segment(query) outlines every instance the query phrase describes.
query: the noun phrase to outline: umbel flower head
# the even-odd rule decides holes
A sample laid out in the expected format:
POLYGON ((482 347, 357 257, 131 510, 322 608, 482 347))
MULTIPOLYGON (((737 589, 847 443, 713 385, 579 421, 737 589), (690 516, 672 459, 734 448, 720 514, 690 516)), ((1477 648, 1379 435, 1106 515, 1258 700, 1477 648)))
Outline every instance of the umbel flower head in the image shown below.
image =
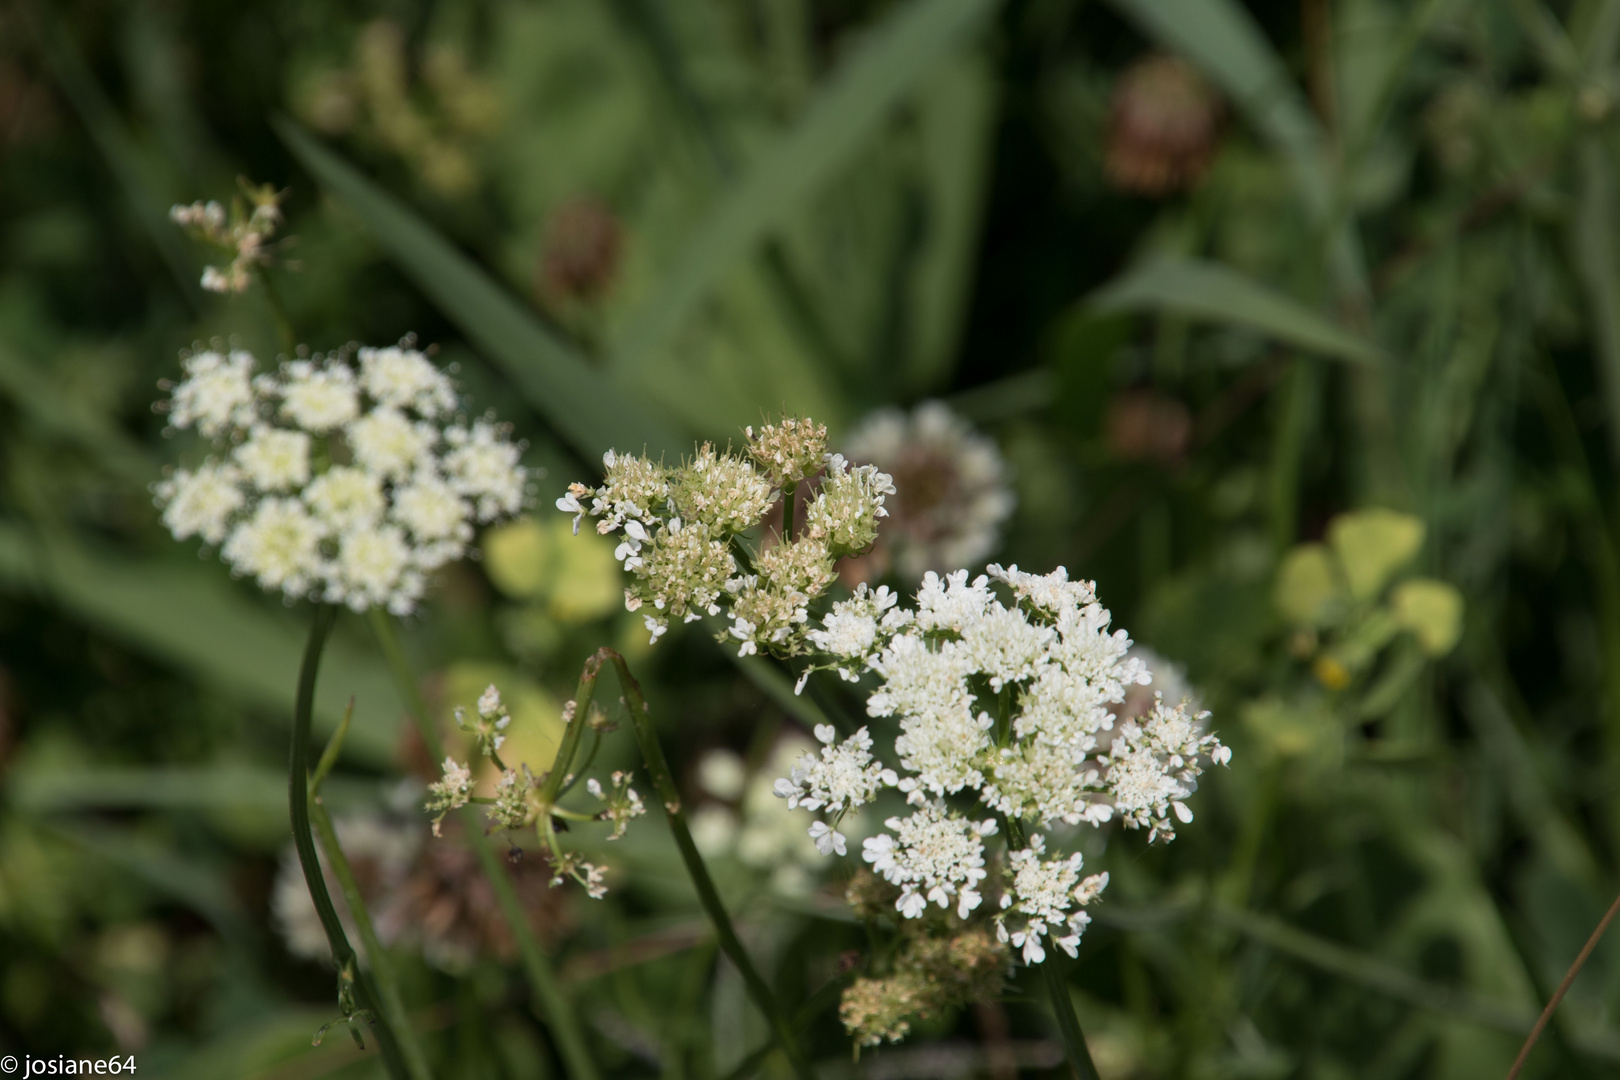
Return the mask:
POLYGON ((905 919, 920 918, 933 905, 967 920, 989 891, 1000 893, 996 932, 1030 964, 1044 961, 1048 941, 1074 956, 1088 916, 1083 909, 1107 886, 1107 874, 1083 876, 1081 854, 1049 855, 1047 829, 1055 823, 1097 826, 1116 818, 1129 828, 1148 828, 1150 841, 1173 839, 1175 824, 1193 820, 1187 804, 1205 759, 1225 764, 1230 752, 1203 729, 1207 715, 1157 698, 1148 712, 1117 723, 1112 707, 1124 701, 1127 687, 1152 681, 1124 631, 1113 631, 1091 583, 1070 581, 1062 568, 1045 576, 996 566, 971 582, 965 569, 944 577, 926 574, 912 611, 862 590, 837 604, 808 638, 829 655, 818 666, 877 676, 866 710, 873 719, 892 720, 894 769, 873 756, 874 738, 865 726, 841 743, 818 731, 827 745, 818 759, 807 754, 776 790, 791 805, 822 813, 809 832, 823 854, 846 850, 838 819, 891 787, 904 795, 912 810, 886 819, 886 831, 864 841, 862 859, 899 891, 893 906, 905 919), (987 847, 998 836, 1006 846, 998 861, 987 847))
POLYGON ((248 351, 200 350, 183 358, 184 377, 156 407, 167 412, 171 429, 196 430, 215 450, 197 467, 178 469, 153 487, 165 524, 177 540, 197 537, 218 548, 234 572, 290 599, 311 598, 363 610, 380 605, 399 615, 414 610, 432 572, 466 553, 475 525, 515 514, 523 506, 528 473, 519 462, 521 449, 491 417, 469 421, 457 412, 457 397, 449 376, 407 342, 398 347, 350 349, 288 361, 265 371, 248 351))
POLYGON ((1005 463, 993 440, 979 433, 941 402, 928 400, 909 413, 888 407, 868 415, 843 444, 850 459, 875 465, 893 477, 897 492, 888 504, 889 518, 873 551, 844 572, 865 580, 880 577, 892 568, 907 582, 917 582, 929 569, 938 572, 979 564, 997 549, 1001 527, 1016 505, 1005 463))
POLYGON ((615 554, 635 579, 625 593, 626 609, 641 612, 654 642, 666 632, 672 618, 687 622, 726 613, 732 625, 723 638, 737 645, 742 656, 765 650, 783 656, 806 653, 811 606, 834 582, 836 560, 868 549, 877 537, 879 520, 886 516, 885 499, 895 491, 890 476, 869 465, 853 465, 840 455, 827 453, 827 428, 806 419, 791 418, 748 430, 747 457, 704 444, 691 459, 676 467, 611 450, 603 456, 605 480, 598 488, 575 482, 555 505, 575 517, 575 528, 586 515, 596 518, 598 533, 624 535, 615 554), (756 527, 783 492, 820 473, 818 488, 805 505, 802 526, 794 535, 768 537, 750 551, 736 548, 740 535, 756 527))

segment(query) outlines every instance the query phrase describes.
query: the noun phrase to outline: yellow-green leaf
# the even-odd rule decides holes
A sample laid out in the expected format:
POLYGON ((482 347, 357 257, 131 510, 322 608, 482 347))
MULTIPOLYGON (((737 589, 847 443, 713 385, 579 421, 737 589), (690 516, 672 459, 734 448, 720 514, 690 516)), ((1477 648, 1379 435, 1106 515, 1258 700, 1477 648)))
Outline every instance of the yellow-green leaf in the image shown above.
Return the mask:
POLYGON ((1279 572, 1274 591, 1274 601, 1279 611, 1294 624, 1323 626, 1333 621, 1344 600, 1343 586, 1331 553, 1323 544, 1311 543, 1295 547, 1286 556, 1279 572))
POLYGON ((1328 531, 1328 539, 1342 566, 1353 597, 1358 600, 1368 600, 1378 595, 1395 571, 1412 559, 1421 549, 1425 534, 1425 526, 1419 518, 1386 509, 1375 508, 1340 515, 1331 522, 1328 531))
POLYGON ((1393 592, 1390 602, 1394 617, 1401 627, 1412 632, 1423 651, 1434 658, 1451 652, 1461 634, 1464 601, 1459 591, 1449 583, 1429 578, 1418 578, 1402 582, 1393 592))

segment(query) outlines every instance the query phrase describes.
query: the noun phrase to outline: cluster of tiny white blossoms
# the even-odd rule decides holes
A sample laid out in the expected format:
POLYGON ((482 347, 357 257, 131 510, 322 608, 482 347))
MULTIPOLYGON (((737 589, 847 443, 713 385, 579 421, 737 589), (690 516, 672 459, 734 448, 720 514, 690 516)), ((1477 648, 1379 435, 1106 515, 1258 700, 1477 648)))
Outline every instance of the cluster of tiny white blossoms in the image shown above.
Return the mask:
POLYGON ((404 344, 295 359, 262 373, 253 355, 241 350, 200 350, 183 358, 184 377, 156 407, 167 412, 171 429, 196 430, 216 451, 196 468, 179 468, 153 487, 165 524, 177 540, 197 537, 218 549, 233 571, 291 599, 313 598, 362 610, 380 605, 399 615, 414 610, 432 572, 466 553, 475 526, 518 513, 525 501, 528 473, 519 461, 521 449, 491 417, 469 421, 458 414, 454 384, 425 354, 404 344))
POLYGON ((1204 726, 1207 715, 1157 698, 1150 712, 1117 725, 1110 706, 1123 702, 1127 687, 1152 681, 1124 631, 1113 631, 1090 583, 1069 581, 1065 569, 1041 576, 995 566, 970 583, 967 571, 924 577, 914 611, 898 607, 894 597, 864 589, 836 605, 808 637, 847 678, 868 671, 879 679, 866 707, 873 718, 898 718, 893 748, 898 771, 873 758, 867 727, 837 744, 830 728, 816 732, 825 745, 819 758, 807 754, 776 789, 790 804, 823 813, 810 832, 823 854, 846 850, 837 820, 887 787, 899 790, 914 810, 886 821, 888 831, 864 842, 862 855, 877 874, 902 890, 895 907, 907 918, 919 918, 930 902, 965 918, 981 904, 987 863, 984 839, 1000 834, 1007 840, 996 926, 1001 940, 1021 949, 1026 964, 1043 961, 1047 937, 1073 956, 1088 917, 1082 909, 1106 887, 1107 874, 1083 876, 1081 854, 1047 858, 1045 830, 1055 823, 1100 825, 1116 817, 1127 827, 1149 829, 1150 841, 1174 839, 1174 823, 1192 820, 1184 801, 1193 792, 1205 758, 1224 765, 1230 753, 1204 726), (970 797, 994 815, 979 821, 959 807, 970 797))
POLYGON ((251 210, 238 198, 229 210, 217 200, 172 206, 170 219, 195 237, 231 255, 231 261, 224 267, 206 266, 199 283, 204 290, 220 293, 242 293, 248 288, 255 267, 269 262, 273 248, 272 239, 283 218, 280 206, 284 193, 277 193, 271 184, 255 188, 244 184, 243 189, 251 210))
POLYGON ((806 420, 790 418, 758 429, 747 428, 747 457, 703 445, 692 459, 677 467, 609 450, 603 457, 605 480, 598 488, 575 482, 555 504, 564 512, 596 518, 599 534, 623 533, 616 555, 635 580, 625 593, 626 609, 641 612, 654 642, 667 631, 672 618, 687 622, 725 613, 731 624, 726 635, 744 656, 764 650, 783 656, 806 653, 812 605, 834 583, 837 559, 866 550, 875 540, 886 496, 895 493, 889 477, 872 466, 856 466, 826 450, 826 428, 806 420), (741 535, 759 526, 773 504, 802 501, 803 520, 793 534, 764 537, 752 550, 740 546, 741 535), (806 483, 808 498, 797 499, 799 484, 806 483))
MULTIPOLYGON (((563 850, 557 840, 552 817, 561 814, 578 817, 543 801, 547 774, 535 775, 525 762, 509 768, 498 755, 511 716, 496 686, 490 684, 476 702, 477 719, 470 719, 464 707, 454 709, 458 727, 473 737, 477 750, 501 771, 493 799, 476 798, 470 767, 448 756, 443 763, 443 779, 429 785, 425 809, 433 815, 433 832, 438 835, 443 817, 472 803, 487 804, 487 819, 495 826, 516 832, 533 827, 552 864, 552 887, 573 878, 596 900, 606 895, 605 867, 585 861, 578 852, 563 850)), ((586 792, 605 806, 595 817, 612 825, 609 841, 623 837, 631 820, 646 813, 645 801, 630 785, 631 772, 614 770, 606 787, 594 777, 585 781, 586 792)), ((576 704, 570 701, 561 713, 564 724, 576 722, 576 704)), ((609 725, 595 710, 587 720, 599 733, 609 725)), ((575 779, 571 774, 564 777, 558 797, 572 789, 575 779)))

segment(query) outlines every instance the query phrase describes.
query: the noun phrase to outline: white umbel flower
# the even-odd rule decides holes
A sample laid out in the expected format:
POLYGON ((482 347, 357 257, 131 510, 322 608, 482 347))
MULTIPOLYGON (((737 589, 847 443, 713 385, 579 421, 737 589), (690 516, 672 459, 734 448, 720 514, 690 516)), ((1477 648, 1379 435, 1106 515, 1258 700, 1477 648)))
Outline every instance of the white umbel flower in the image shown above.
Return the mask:
POLYGON ((308 597, 343 603, 357 610, 380 607, 403 614, 416 608, 432 572, 466 553, 475 525, 510 515, 523 505, 528 475, 506 430, 487 418, 468 425, 450 415, 456 403, 450 381, 419 352, 403 348, 362 351, 358 376, 347 353, 290 361, 275 371, 255 374, 253 357, 245 352, 194 354, 185 361, 186 376, 164 404, 174 429, 195 429, 222 450, 196 469, 181 469, 152 488, 166 525, 179 540, 196 536, 217 545, 234 571, 290 598, 308 597))
POLYGON ((313 434, 322 434, 353 420, 359 413, 359 395, 352 370, 344 363, 334 361, 321 365, 304 359, 287 364, 284 382, 280 390, 282 414, 300 428, 313 434))
POLYGON ((941 803, 927 803, 905 818, 893 817, 885 823, 892 832, 865 840, 862 858, 873 865, 873 871, 903 890, 895 908, 908 918, 919 918, 930 902, 947 909, 954 897, 958 917, 965 918, 983 899, 976 887, 986 878, 983 838, 995 834, 998 827, 993 819, 974 822, 948 811, 941 803))
POLYGON ((163 522, 179 540, 198 535, 209 544, 220 544, 225 538, 232 515, 244 505, 245 497, 238 484, 238 472, 230 466, 208 464, 195 471, 181 470, 155 487, 164 504, 163 522))
POLYGON ((187 357, 182 364, 187 377, 174 388, 168 409, 170 422, 177 429, 195 428, 206 438, 216 438, 228 428, 243 426, 251 422, 255 413, 255 395, 251 382, 253 356, 241 350, 234 350, 227 355, 214 351, 203 351, 187 357))
POLYGON ((290 597, 304 596, 312 584, 321 578, 325 569, 320 544, 325 531, 300 503, 290 498, 270 497, 260 501, 251 517, 234 528, 224 543, 222 554, 237 572, 254 577, 263 588, 281 591, 290 597))
POLYGON ((234 457, 246 478, 262 491, 275 492, 303 486, 310 478, 310 435, 304 431, 280 429, 261 424, 254 426, 249 440, 235 449, 234 457))

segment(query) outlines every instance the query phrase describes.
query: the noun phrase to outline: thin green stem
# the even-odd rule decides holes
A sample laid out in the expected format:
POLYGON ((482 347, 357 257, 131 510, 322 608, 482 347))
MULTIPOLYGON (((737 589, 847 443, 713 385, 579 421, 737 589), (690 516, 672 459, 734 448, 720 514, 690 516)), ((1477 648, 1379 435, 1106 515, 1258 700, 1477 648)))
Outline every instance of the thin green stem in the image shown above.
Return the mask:
POLYGON ((409 1076, 397 1041, 386 1016, 378 1009, 378 998, 369 975, 360 969, 327 889, 311 831, 308 779, 310 734, 314 693, 322 652, 338 611, 331 605, 321 604, 317 606, 299 673, 288 777, 289 810, 295 848, 313 904, 327 938, 338 971, 355 973, 355 1003, 373 1017, 379 1046, 390 1076, 402 1080, 409 1076))
POLYGON ((781 539, 783 543, 791 543, 795 527, 796 495, 798 485, 796 481, 785 485, 782 490, 783 508, 783 527, 781 539))
POLYGON ((317 792, 312 798, 311 820, 366 951, 366 959, 384 1012, 392 1025, 407 1067, 413 1080, 431 1080, 432 1073, 422 1047, 409 1024, 408 1016, 389 960, 377 935, 353 871, 344 854, 330 816, 321 802, 317 792))
MULTIPOLYGON (((1058 952, 1060 948, 1049 934, 1047 941, 1047 956, 1039 964, 1071 1069, 1078 1080, 1099 1080, 1097 1071, 1091 1057, 1071 999, 1067 982, 1059 968, 1058 952)), ((1026 841, 1020 821, 1002 815, 1001 821, 1010 848, 1020 850, 1026 847, 1026 841)))
POLYGON ((278 333, 282 347, 289 355, 295 351, 297 344, 296 334, 286 308, 268 273, 261 269, 256 275, 261 284, 278 333))
MULTIPOLYGON (((469 807, 460 812, 467 844, 472 848, 496 896, 497 903, 514 936, 525 975, 570 1076, 575 1080, 599 1080, 600 1076, 573 1009, 534 934, 521 901, 504 867, 484 831, 484 824, 476 808, 469 807)), ((443 759, 443 746, 389 616, 379 609, 371 610, 371 624, 389 668, 435 762, 443 759)))
POLYGON ((741 974, 751 998, 769 1022, 777 1040, 797 1076, 807 1078, 814 1076, 799 1046, 792 1024, 744 947, 687 826, 679 794, 652 723, 643 692, 621 654, 609 648, 601 648, 587 663, 587 671, 595 672, 605 660, 612 663, 619 678, 638 743, 655 789, 663 805, 678 849, 707 916, 714 925, 721 948, 741 974))

